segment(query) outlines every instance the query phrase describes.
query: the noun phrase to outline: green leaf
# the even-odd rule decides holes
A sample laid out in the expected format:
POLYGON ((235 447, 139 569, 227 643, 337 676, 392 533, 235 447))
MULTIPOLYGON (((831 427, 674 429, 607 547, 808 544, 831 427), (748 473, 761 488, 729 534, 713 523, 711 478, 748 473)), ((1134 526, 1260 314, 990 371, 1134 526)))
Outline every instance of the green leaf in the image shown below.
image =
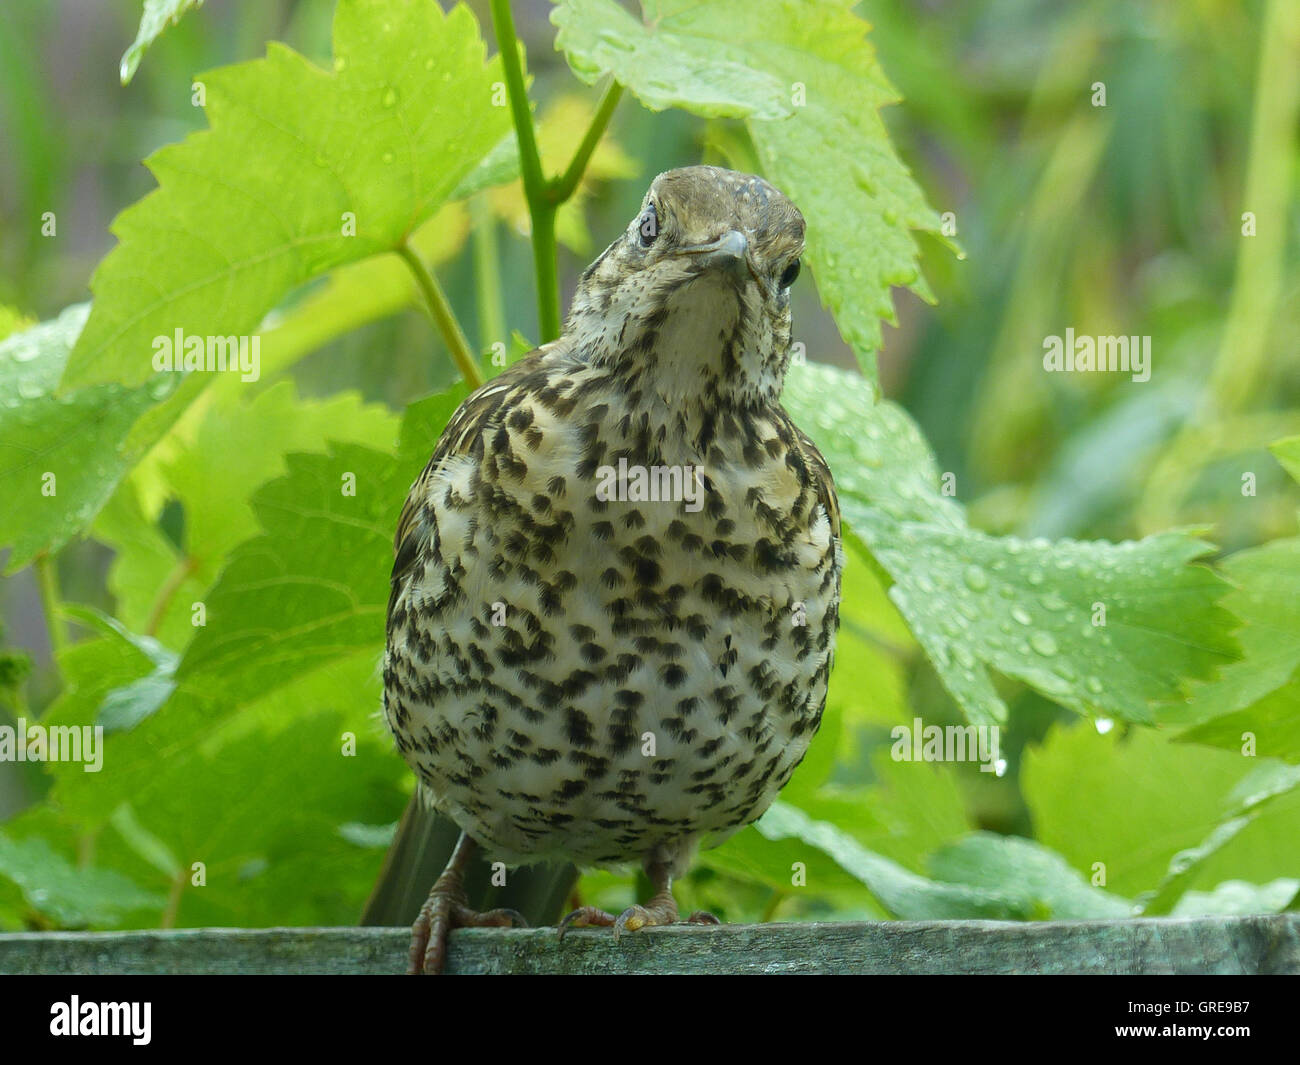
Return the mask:
POLYGON ((564 51, 574 73, 591 85, 610 72, 619 83, 631 89, 648 108, 657 112, 673 106, 711 117, 782 117, 792 112, 787 86, 752 61, 745 48, 743 32, 712 41, 702 38, 688 26, 679 32, 671 5, 643 4, 644 20, 639 20, 612 0, 564 0, 551 11, 551 19, 557 28, 555 47, 564 51))
POLYGON ((1300 482, 1300 436, 1294 436, 1279 441, 1272 445, 1271 449, 1278 460, 1292 477, 1295 481, 1300 482))
POLYGON ((287 458, 288 476, 270 482, 256 493, 251 502, 265 533, 236 548, 205 601, 207 620, 186 651, 176 676, 183 685, 213 684, 233 698, 246 699, 359 647, 381 645, 388 590, 383 575, 391 564, 393 527, 409 480, 394 458, 355 444, 337 445, 324 455, 292 455, 287 458), (346 494, 354 480, 356 494, 346 494))
POLYGON ((111 384, 83 389, 63 398, 53 395, 70 351, 87 318, 88 306, 83 304, 68 308, 56 318, 0 340, 0 495, 6 502, 0 509, 0 546, 13 545, 7 571, 19 570, 41 552, 55 552, 83 529, 109 498, 138 454, 126 451, 121 444, 140 413, 166 394, 167 382, 133 389, 111 384))
POLYGON ((909 920, 981 918, 1002 918, 1021 919, 1031 916, 1029 908, 1020 900, 1003 891, 974 888, 927 879, 865 848, 850 835, 829 822, 815 820, 802 811, 778 800, 754 826, 768 840, 795 839, 831 857, 842 868, 866 885, 885 908, 896 917, 909 920))
POLYGON ((184 874, 179 861, 167 845, 140 823, 130 803, 123 803, 113 813, 110 823, 127 845, 157 871, 170 880, 184 874))
POLYGON ((1300 768, 1267 763, 1242 780, 1234 790, 1231 797, 1233 804, 1226 817, 1196 846, 1179 852, 1171 859, 1165 876, 1154 891, 1139 897, 1138 902, 1141 912, 1149 916, 1170 914, 1207 862, 1252 823, 1269 804, 1300 787, 1300 768))
POLYGON ((95 608, 72 604, 63 606, 60 616, 72 619, 98 631, 112 642, 128 646, 149 663, 150 670, 126 684, 107 692, 93 723, 108 732, 130 729, 161 707, 175 690, 174 677, 178 656, 153 638, 132 633, 115 618, 107 615, 95 608))
POLYGON ((136 38, 122 58, 120 69, 121 84, 126 85, 131 81, 147 48, 159 37, 168 26, 177 23, 186 12, 201 6, 204 0, 144 0, 142 16, 136 38))
POLYGON ((15 308, 5 305, 0 305, 0 340, 4 340, 14 333, 31 328, 36 323, 28 318, 15 308))
POLYGON ((1189 680, 1206 678, 1235 656, 1231 615, 1216 604, 1228 586, 1207 567, 1190 565, 1211 546, 1180 531, 1120 544, 993 537, 970 528, 958 503, 940 494, 940 476, 933 456, 908 414, 892 403, 874 404, 871 387, 863 378, 831 367, 805 363, 791 368, 782 400, 794 418, 818 443, 834 471, 843 516, 893 582, 890 595, 935 666, 944 685, 975 724, 1004 720, 1007 710, 988 673, 991 667, 1084 714, 1151 723, 1155 704, 1183 697, 1189 680))
POLYGON ((249 499, 259 486, 285 473, 285 456, 291 452, 325 451, 326 441, 383 443, 396 440, 400 420, 381 404, 364 404, 357 393, 342 393, 325 400, 298 399, 292 382, 282 381, 244 402, 210 403, 197 419, 193 438, 162 464, 173 496, 185 506, 184 548, 200 578, 211 581, 230 550, 259 531, 249 499))
POLYGON ((179 650, 193 637, 192 604, 201 600, 207 584, 195 578, 193 564, 183 558, 174 541, 161 529, 156 512, 146 515, 138 473, 124 481, 96 520, 92 529, 95 539, 115 552, 108 574, 108 588, 114 598, 116 615, 128 631, 151 632, 163 645, 179 650))
MULTIPOLYGON (((817 820, 832 823, 851 835, 861 845, 918 873, 925 869, 927 855, 970 831, 972 826, 966 814, 964 800, 951 767, 940 764, 922 764, 893 761, 887 748, 876 748, 868 763, 872 780, 871 786, 846 787, 833 784, 810 790, 797 785, 798 774, 782 792, 783 801, 817 820)), ((860 780, 864 770, 854 766, 851 778, 860 780)), ((824 741, 820 731, 810 750, 814 750, 824 741)))
MULTIPOLYGON (((1115 729, 1102 735, 1085 722, 1069 727, 1053 727, 1041 745, 1027 748, 1022 759, 1021 786, 1040 843, 1056 851, 1088 877, 1104 872, 1106 889, 1131 898, 1156 888, 1165 878, 1177 853, 1200 847, 1225 822, 1238 815, 1245 794, 1236 791, 1257 767, 1257 760, 1203 747, 1174 743, 1150 729, 1131 729, 1121 737, 1115 729)), ((1300 866, 1300 792, 1292 791, 1273 800, 1212 853, 1207 851, 1195 868, 1196 878, 1181 887, 1205 890, 1230 877, 1261 883, 1293 875, 1300 866)))
MULTIPOLYGON (((47 768, 54 781, 54 796, 60 809, 87 832, 97 830, 127 801, 143 817, 155 790, 163 785, 159 767, 171 769, 205 757, 240 737, 276 735, 303 719, 329 711, 357 736, 358 744, 369 743, 390 751, 391 743, 381 734, 373 713, 379 704, 378 647, 369 647, 286 681, 262 696, 241 700, 229 697, 214 685, 188 689, 181 686, 158 712, 144 717, 129 731, 106 734, 102 753, 107 772, 91 775, 72 763, 50 763, 47 768)), ((94 658, 76 659, 68 652, 59 661, 70 688, 46 714, 53 724, 76 725, 93 723, 106 691, 123 687, 123 670, 101 685, 90 671, 111 665, 100 651, 94 658)), ((137 663, 125 676, 142 674, 149 667, 137 663)))
MULTIPOLYGON (((1276 541, 1232 555, 1220 564, 1220 571, 1235 586, 1222 601, 1245 625, 1235 632, 1244 654, 1241 661, 1227 665, 1217 679, 1196 689, 1188 703, 1162 709, 1161 724, 1194 724, 1249 707, 1285 685, 1300 665, 1300 538, 1276 541)), ((1240 728, 1227 745, 1235 749, 1241 745, 1240 728)), ((1272 741, 1259 754, 1281 754, 1272 741)), ((1201 734, 1224 736, 1221 726, 1201 734)), ((1238 722, 1249 722, 1251 713, 1239 715, 1238 722)), ((1210 742, 1198 735, 1198 742, 1210 742)), ((1222 726, 1222 718, 1213 725, 1222 726)))
MULTIPOLYGON (((325 278, 310 285, 291 306, 278 308, 262 325, 262 373, 263 381, 327 342, 361 326, 419 304, 418 291, 408 264, 394 254, 384 254, 337 268, 325 278)), ((445 204, 434 217, 419 227, 408 240, 413 249, 430 269, 449 260, 460 250, 469 232, 469 215, 462 204, 445 204)))
POLYGON ((1179 735, 1179 741, 1204 744, 1239 752, 1248 748, 1257 756, 1281 758, 1291 762, 1300 762, 1300 668, 1296 669, 1283 684, 1243 710, 1216 717, 1179 735))
POLYGON ((155 338, 248 336, 289 289, 332 268, 390 250, 435 212, 464 176, 498 143, 508 130, 507 109, 491 107, 492 83, 500 79, 498 61, 488 64, 474 17, 462 6, 445 16, 435 0, 396 4, 374 0, 340 0, 334 23, 334 71, 323 71, 289 49, 272 42, 266 58, 202 74, 211 128, 155 154, 148 161, 160 188, 120 215, 113 228, 122 243, 100 265, 92 282, 94 309, 66 370, 64 388, 111 381, 132 384, 151 377, 155 338), (349 217, 355 217, 355 236, 345 235, 349 217))
POLYGON ((1238 880, 1226 880, 1210 892, 1187 891, 1179 900, 1171 913, 1175 916, 1229 915, 1245 915, 1282 912, 1300 890, 1300 880, 1281 878, 1259 885, 1238 880))
POLYGON ((641 23, 611 0, 563 0, 551 14, 560 31, 556 42, 579 77, 590 82, 608 71, 652 110, 674 105, 704 116, 744 114, 765 175, 799 206, 808 223, 807 252, 822 297, 869 378, 875 383, 875 353, 881 342, 880 319, 895 321, 890 287, 906 285, 928 300, 933 298, 918 268, 918 250, 910 230, 939 231, 940 221, 893 148, 878 109, 898 100, 865 36, 869 25, 852 12, 853 0, 807 0, 799 4, 755 4, 740 0, 643 0, 641 23))
POLYGON ((356 444, 335 443, 325 455, 288 455, 286 476, 271 481, 256 492, 251 503, 263 533, 235 549, 215 586, 206 597, 207 622, 187 649, 176 676, 182 684, 216 690, 238 701, 257 696, 341 655, 366 648, 382 648, 388 595, 386 576, 392 565, 392 535, 406 494, 463 393, 459 387, 412 405, 403 421, 397 458, 356 444))
POLYGON ((977 831, 937 851, 931 861, 931 873, 938 880, 1001 893, 1017 899, 1040 919, 1074 920, 1123 918, 1132 914, 1132 904, 1126 900, 1093 887, 1059 855, 1031 840, 977 831))
POLYGON ((18 839, 0 832, 0 875, 12 881, 20 888, 27 903, 61 927, 110 926, 118 924, 127 915, 141 910, 160 909, 165 903, 163 896, 143 890, 128 878, 114 871, 97 867, 75 867, 41 838, 18 839))
POLYGON ((369 738, 349 753, 343 742, 344 720, 337 712, 317 712, 296 720, 276 732, 258 727, 185 757, 156 763, 151 787, 130 802, 136 833, 117 847, 115 838, 101 835, 101 858, 141 877, 159 872, 159 863, 173 859, 184 872, 177 922, 179 926, 217 923, 253 926, 277 923, 344 923, 354 920, 383 858, 379 852, 361 848, 341 837, 339 827, 353 819, 395 819, 405 799, 397 785, 405 769, 388 744, 369 738), (195 887, 189 874, 201 862, 206 883, 195 887))
MULTIPOLYGON (((1181 734, 1180 739, 1239 751, 1251 744, 1256 755, 1300 761, 1300 539, 1291 538, 1233 554, 1221 564, 1221 571, 1235 586, 1222 602, 1246 624, 1235 633, 1243 652, 1242 660, 1228 665, 1217 679, 1197 688, 1187 703, 1164 708, 1159 718, 1162 724, 1196 726, 1181 734)), ((1274 444, 1274 453, 1292 475, 1300 479, 1300 436, 1274 444)))

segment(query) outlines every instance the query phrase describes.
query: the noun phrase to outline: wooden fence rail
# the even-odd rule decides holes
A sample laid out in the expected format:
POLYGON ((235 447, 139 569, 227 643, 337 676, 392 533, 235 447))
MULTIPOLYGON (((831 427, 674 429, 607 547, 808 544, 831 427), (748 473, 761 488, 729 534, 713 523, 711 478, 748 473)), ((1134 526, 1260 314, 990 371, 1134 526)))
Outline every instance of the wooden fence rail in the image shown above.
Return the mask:
MULTIPOLYGON (((518 930, 475 929, 453 932, 448 957, 448 973, 591 974, 843 973, 848 974, 1021 973, 1159 974, 1163 973, 1300 974, 1300 913, 1274 915, 1027 923, 982 921, 774 924, 711 928, 684 926, 639 931, 615 943, 607 930, 574 930, 560 943, 553 928, 518 930)), ((86 933, 24 933, 0 935, 0 974, 392 974, 404 971, 409 932, 403 928, 315 928, 158 930, 86 933)))

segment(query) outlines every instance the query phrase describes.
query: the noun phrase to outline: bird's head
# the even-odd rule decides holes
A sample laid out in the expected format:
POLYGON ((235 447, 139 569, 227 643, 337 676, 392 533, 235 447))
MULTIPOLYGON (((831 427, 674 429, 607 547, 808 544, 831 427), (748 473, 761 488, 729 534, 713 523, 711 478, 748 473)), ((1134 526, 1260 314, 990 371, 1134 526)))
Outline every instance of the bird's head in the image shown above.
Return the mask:
POLYGON ((629 386, 670 404, 691 401, 749 404, 776 402, 789 359, 791 338, 790 289, 799 273, 806 226, 801 213, 782 193, 760 178, 710 166, 695 166, 664 172, 653 181, 637 215, 624 232, 582 275, 565 329, 579 356, 608 364, 627 376, 629 386))

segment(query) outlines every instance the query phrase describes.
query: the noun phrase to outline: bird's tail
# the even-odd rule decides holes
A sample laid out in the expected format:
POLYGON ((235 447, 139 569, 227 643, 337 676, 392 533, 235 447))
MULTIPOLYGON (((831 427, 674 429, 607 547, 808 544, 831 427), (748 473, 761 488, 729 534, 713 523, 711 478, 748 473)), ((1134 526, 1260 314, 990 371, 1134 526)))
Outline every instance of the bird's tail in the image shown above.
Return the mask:
MULTIPOLYGON (((372 893, 364 908, 359 924, 371 926, 412 925, 432 886, 447 863, 461 830, 449 819, 427 807, 416 794, 408 802, 372 893)), ((490 864, 480 849, 475 855, 465 880, 470 908, 481 911, 500 907, 518 910, 534 927, 555 924, 564 912, 579 876, 576 867, 540 864, 510 871, 504 886, 492 886, 490 864)))

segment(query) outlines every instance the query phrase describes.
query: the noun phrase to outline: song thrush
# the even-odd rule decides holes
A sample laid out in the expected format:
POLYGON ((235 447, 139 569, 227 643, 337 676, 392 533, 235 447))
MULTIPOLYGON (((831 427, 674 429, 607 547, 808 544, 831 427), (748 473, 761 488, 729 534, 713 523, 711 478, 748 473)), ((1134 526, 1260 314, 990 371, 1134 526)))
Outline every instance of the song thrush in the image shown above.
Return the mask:
POLYGON ((615 933, 679 920, 671 888, 701 843, 713 845, 761 816, 798 765, 821 721, 833 653, 842 562, 839 509, 827 463, 779 403, 791 351, 790 287, 799 272, 805 221, 788 199, 763 179, 697 165, 658 175, 628 229, 582 274, 562 338, 544 345, 472 394, 453 417, 406 501, 397 529, 384 675, 386 720, 428 800, 462 827, 461 840, 414 925, 411 971, 440 972, 451 927, 513 923, 513 911, 472 912, 464 902, 462 873, 476 844, 509 866, 559 859, 590 867, 642 862, 656 893, 618 917, 583 907, 563 923, 614 925, 615 933))

